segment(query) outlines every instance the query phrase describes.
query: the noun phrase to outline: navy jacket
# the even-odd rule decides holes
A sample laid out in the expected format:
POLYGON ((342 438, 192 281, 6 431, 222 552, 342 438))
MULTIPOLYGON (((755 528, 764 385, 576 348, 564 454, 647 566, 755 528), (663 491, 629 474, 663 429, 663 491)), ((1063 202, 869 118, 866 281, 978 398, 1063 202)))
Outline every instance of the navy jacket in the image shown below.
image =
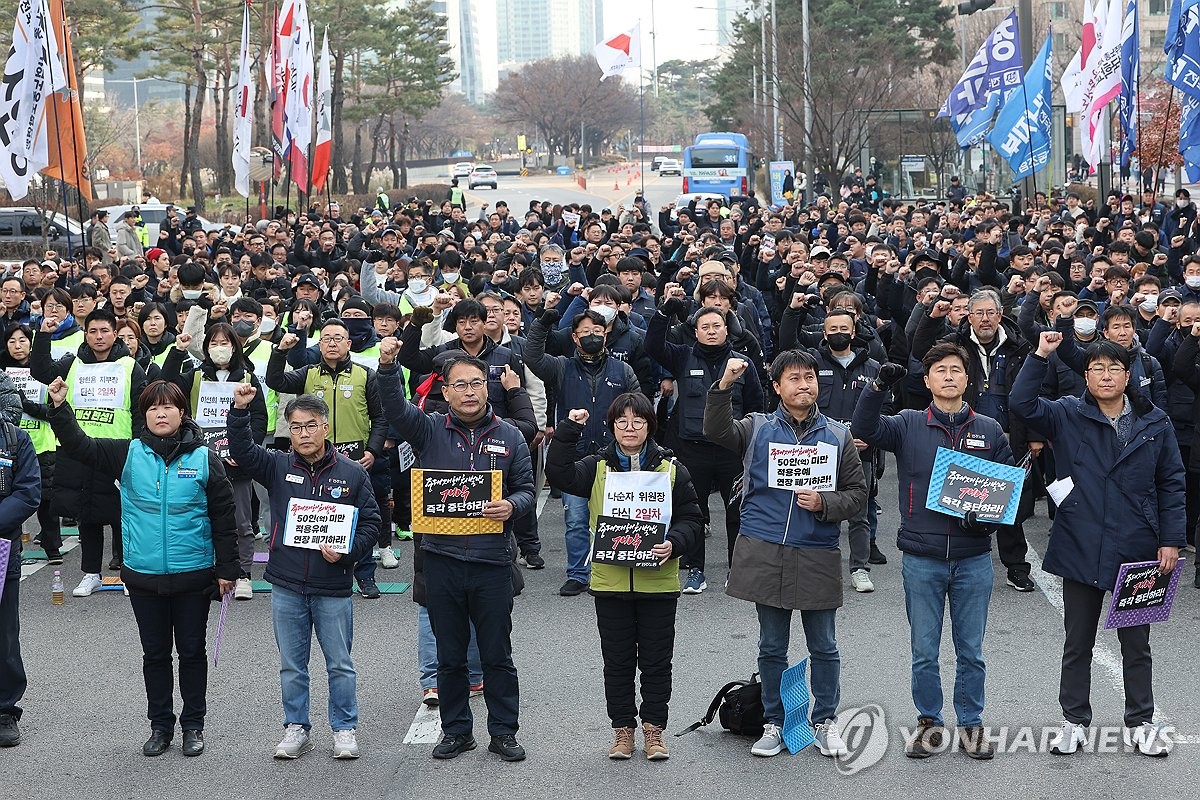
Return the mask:
POLYGON ((976 414, 968 405, 963 422, 949 427, 933 406, 923 410, 904 409, 896 416, 881 416, 886 393, 867 387, 860 396, 852 420, 854 435, 875 447, 896 453, 901 521, 897 541, 899 550, 914 555, 953 560, 979 555, 990 551, 990 536, 968 533, 961 528, 956 517, 926 509, 926 500, 937 447, 957 450, 986 460, 1010 465, 1014 463, 1007 438, 999 423, 989 417, 976 414))
MULTIPOLYGON (((42 495, 42 483, 39 461, 28 433, 14 425, 0 420, 0 425, 10 426, 8 432, 11 442, 9 446, 13 465, 13 484, 11 493, 0 499, 0 537, 19 543, 23 523, 38 510, 42 495)), ((16 545, 9 559, 19 559, 16 545)), ((4 442, 0 437, 0 447, 4 442)))
POLYGON ((416 459, 414 467, 447 470, 501 470, 503 478, 501 497, 513 503, 513 513, 504 525, 505 534, 457 535, 423 535, 421 545, 423 550, 463 561, 501 565, 511 564, 514 556, 510 549, 512 523, 530 510, 535 502, 533 472, 530 454, 525 438, 517 427, 495 415, 489 408, 485 417, 471 430, 453 414, 425 413, 405 399, 398 367, 381 365, 377 375, 390 426, 413 448, 416 459))
POLYGON ((339 597, 350 597, 354 567, 377 543, 381 519, 368 473, 361 465, 340 454, 335 448, 327 445, 325 455, 312 466, 293 452, 269 451, 252 441, 250 411, 233 407, 227 419, 232 458, 266 488, 270 501, 272 528, 269 544, 270 557, 264 576, 269 583, 300 594, 339 597), (286 545, 284 539, 288 505, 292 498, 321 499, 357 506, 359 513, 350 550, 335 563, 328 563, 320 551, 286 545))
POLYGON ((1125 562, 1157 560, 1159 546, 1185 546, 1185 494, 1183 465, 1172 425, 1165 412, 1137 392, 1127 392, 1136 414, 1129 443, 1119 450, 1114 429, 1089 394, 1052 401, 1038 396, 1048 361, 1035 355, 1025 362, 1010 393, 1012 411, 1049 439, 1055 453, 1056 479, 1071 477, 1074 487, 1056 512, 1043 564, 1045 570, 1064 578, 1105 590, 1113 588, 1120 565, 1125 562))

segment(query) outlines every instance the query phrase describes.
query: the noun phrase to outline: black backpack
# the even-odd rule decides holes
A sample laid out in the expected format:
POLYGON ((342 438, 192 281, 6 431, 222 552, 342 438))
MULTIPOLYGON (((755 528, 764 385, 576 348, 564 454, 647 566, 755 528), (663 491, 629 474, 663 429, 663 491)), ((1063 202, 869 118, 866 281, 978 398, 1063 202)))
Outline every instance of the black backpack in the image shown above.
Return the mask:
POLYGON ((761 694, 761 684, 758 680, 758 673, 754 673, 749 681, 733 681, 722 687, 712 701, 704 718, 674 736, 678 737, 691 732, 712 722, 718 716, 722 727, 735 734, 756 737, 761 736, 765 722, 761 694))

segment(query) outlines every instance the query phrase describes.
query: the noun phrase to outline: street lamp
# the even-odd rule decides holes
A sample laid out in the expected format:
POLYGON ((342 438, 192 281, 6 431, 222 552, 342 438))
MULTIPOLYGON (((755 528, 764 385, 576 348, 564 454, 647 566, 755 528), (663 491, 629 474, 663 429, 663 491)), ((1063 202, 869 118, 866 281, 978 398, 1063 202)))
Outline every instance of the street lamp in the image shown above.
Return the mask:
POLYGON ((140 105, 138 95, 138 85, 139 79, 135 77, 131 79, 113 79, 105 78, 105 83, 121 83, 132 84, 133 90, 133 97, 135 117, 135 144, 136 158, 139 174, 144 177, 144 172, 142 162, 140 128, 140 105))

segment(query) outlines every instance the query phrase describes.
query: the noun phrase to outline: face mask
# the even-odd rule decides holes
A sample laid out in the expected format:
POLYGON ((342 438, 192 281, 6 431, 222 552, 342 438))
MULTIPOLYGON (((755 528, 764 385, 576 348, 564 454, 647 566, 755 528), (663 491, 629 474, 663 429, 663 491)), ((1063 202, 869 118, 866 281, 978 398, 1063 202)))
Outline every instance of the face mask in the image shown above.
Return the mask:
POLYGON ((423 278, 416 278, 409 281, 408 287, 411 292, 417 294, 424 293, 428 288, 428 281, 423 278))
POLYGON ((1185 282, 1188 287, 1194 289, 1200 289, 1200 276, 1188 276, 1185 278, 1185 282))
POLYGON ((589 310, 599 313, 604 319, 606 325, 611 324, 617 315, 617 310, 608 306, 599 305, 590 308, 589 310))
POLYGON ((579 338, 579 346, 582 352, 590 356, 594 356, 601 352, 604 346, 604 337, 599 335, 591 334, 579 338))
POLYGON ((355 342, 363 342, 369 338, 374 329, 372 320, 363 318, 351 318, 343 320, 346 324, 351 340, 355 342))
POLYGON ((846 350, 851 344, 853 338, 850 334, 842 333, 833 333, 826 336, 826 340, 832 352, 840 352, 846 350))
POLYGON ((548 284, 557 284, 561 279, 564 271, 562 262, 541 262, 541 269, 548 284))
POLYGON ((203 290, 198 289, 196 290, 183 289, 182 294, 183 298, 189 300, 198 300, 203 294, 203 290))
POLYGON ((444 282, 447 284, 454 284, 458 282, 460 277, 460 273, 454 272, 444 272, 443 275, 444 282))
POLYGON ((247 320, 240 320, 233 324, 234 331, 238 338, 243 340, 247 339, 254 334, 256 327, 254 322, 247 320))
POLYGON ((1143 312, 1152 313, 1157 309, 1158 303, 1158 295, 1151 295, 1145 297, 1139 307, 1143 312))
POLYGON ((232 358, 233 353, 233 349, 232 345, 214 345, 209 347, 208 353, 211 361, 218 366, 223 366, 229 364, 232 358))
POLYGON ((270 335, 276 328, 276 319, 264 317, 259 327, 259 333, 260 337, 265 337, 270 335))
POLYGON ((1190 200, 1182 198, 1178 198, 1176 201, 1176 207, 1180 209, 1186 208, 1189 204, 1190 200))
POLYGON ((1097 321, 1092 318, 1079 317, 1074 319, 1074 329, 1077 335, 1085 337, 1090 337, 1095 333, 1097 326, 1097 321))

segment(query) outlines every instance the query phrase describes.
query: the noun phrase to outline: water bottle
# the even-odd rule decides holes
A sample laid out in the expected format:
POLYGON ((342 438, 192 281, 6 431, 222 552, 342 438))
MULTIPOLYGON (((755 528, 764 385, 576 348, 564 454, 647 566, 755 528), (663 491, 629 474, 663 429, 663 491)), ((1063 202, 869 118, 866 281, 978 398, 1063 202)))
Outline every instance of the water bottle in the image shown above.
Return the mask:
POLYGON ((60 570, 54 570, 52 586, 52 605, 63 605, 65 601, 64 585, 60 570))

